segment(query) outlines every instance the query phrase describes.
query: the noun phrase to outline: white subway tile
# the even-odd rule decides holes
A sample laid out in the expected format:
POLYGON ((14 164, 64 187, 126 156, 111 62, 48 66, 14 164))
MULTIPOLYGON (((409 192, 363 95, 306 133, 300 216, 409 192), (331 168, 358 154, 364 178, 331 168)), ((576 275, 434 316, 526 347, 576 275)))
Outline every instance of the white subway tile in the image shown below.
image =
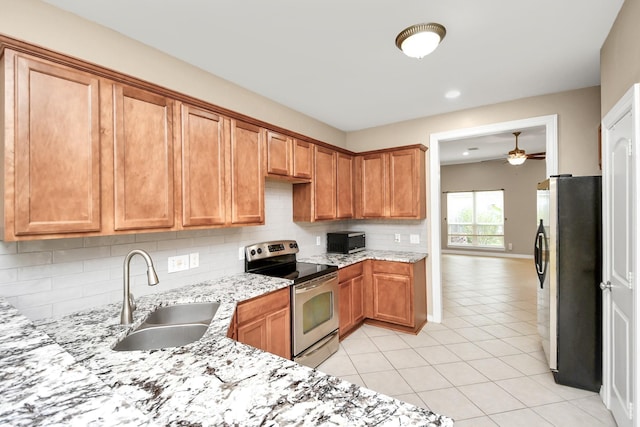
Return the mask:
POLYGON ((110 256, 110 247, 93 247, 91 248, 67 249, 53 251, 53 263, 60 263, 93 259, 103 259, 110 256))
POLYGON ((0 269, 17 268, 21 267, 36 266, 48 264, 51 264, 52 260, 52 256, 51 252, 36 252, 32 253, 24 253, 0 255, 0 269))

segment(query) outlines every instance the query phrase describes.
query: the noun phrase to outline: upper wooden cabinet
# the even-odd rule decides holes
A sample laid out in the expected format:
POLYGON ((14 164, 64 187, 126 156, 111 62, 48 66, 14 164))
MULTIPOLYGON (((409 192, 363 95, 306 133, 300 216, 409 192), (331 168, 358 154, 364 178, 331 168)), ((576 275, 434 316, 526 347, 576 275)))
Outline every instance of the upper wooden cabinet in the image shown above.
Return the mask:
POLYGON ((266 130, 266 137, 264 160, 266 164, 265 168, 266 176, 272 178, 280 179, 293 182, 308 182, 312 179, 313 153, 313 144, 298 140, 289 136, 269 130, 266 130))
POLYGON ((264 224, 264 174, 262 168, 262 147, 264 136, 264 130, 257 126, 232 119, 230 126, 231 169, 230 173, 231 183, 231 224, 264 224))
POLYGON ((227 215, 226 201, 228 193, 226 175, 227 142, 225 138, 223 118, 219 115, 203 109, 183 104, 181 108, 182 134, 181 156, 182 178, 182 223, 184 227, 197 226, 210 226, 223 225, 228 222, 227 215))
POLYGON ((316 145, 314 151, 314 162, 312 184, 294 184, 293 195, 294 221, 302 221, 309 222, 325 220, 347 219, 354 217, 354 171, 353 156, 324 147, 316 145))
POLYGON ((410 219, 424 219, 426 215, 426 195, 425 156, 424 147, 418 146, 414 148, 396 149, 360 155, 357 159, 359 183, 356 187, 358 191, 356 206, 357 210, 356 216, 360 218, 387 218, 410 219))
POLYGON ((315 173, 313 181, 315 214, 314 220, 330 220, 336 218, 337 178, 337 159, 335 151, 324 147, 315 146, 315 173))
POLYGON ((361 210, 358 216, 365 218, 381 218, 385 216, 386 210, 386 205, 387 161, 388 156, 385 152, 360 156, 358 160, 360 166, 361 174, 360 196, 361 210))
POLYGON ((355 213, 354 206, 354 160, 353 156, 344 153, 338 152, 336 162, 336 215, 336 219, 348 219, 353 218, 355 213))
POLYGON ((293 137, 294 133, 132 77, 0 35, 0 108, 2 168, 2 239, 7 241, 107 235, 213 227, 257 225, 264 224, 264 178, 271 177, 293 182, 294 221, 313 221, 358 218, 425 218, 424 148, 407 147, 399 149, 357 154, 303 137, 293 137))
POLYGON ((101 227, 100 164, 99 79, 87 73, 56 64, 49 63, 21 54, 6 50, 2 65, 5 77, 5 137, 4 162, 5 202, 4 225, 7 241, 21 235, 69 233, 99 231, 101 227))
POLYGON ((122 85, 114 85, 114 113, 115 133, 114 150, 115 230, 158 228, 171 228, 174 224, 174 176, 173 171, 174 155, 173 113, 174 101, 161 95, 122 85))
POLYGON ((293 142, 293 177, 308 180, 312 179, 313 169, 313 163, 314 145, 307 142, 294 139, 293 142))
POLYGON ((266 170, 268 176, 272 175, 288 177, 292 175, 292 152, 293 150, 292 139, 284 135, 276 133, 271 131, 267 131, 266 144, 267 154, 265 157, 267 165, 266 170))

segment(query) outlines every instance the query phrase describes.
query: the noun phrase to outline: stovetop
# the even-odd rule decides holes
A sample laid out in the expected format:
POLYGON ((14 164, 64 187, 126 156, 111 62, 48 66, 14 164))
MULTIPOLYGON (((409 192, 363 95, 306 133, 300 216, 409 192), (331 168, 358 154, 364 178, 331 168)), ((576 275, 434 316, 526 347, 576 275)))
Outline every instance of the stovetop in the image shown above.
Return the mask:
POLYGON ((338 270, 337 266, 302 262, 297 262, 296 255, 299 251, 297 243, 293 240, 282 240, 278 241, 263 242, 251 245, 245 248, 245 272, 293 280, 295 284, 310 280, 338 270))
POLYGON ((252 271, 253 273, 265 275, 271 277, 275 277, 293 280, 295 284, 310 280, 338 270, 338 267, 333 265, 306 263, 307 262, 296 262, 292 263, 287 263, 256 271, 252 271))

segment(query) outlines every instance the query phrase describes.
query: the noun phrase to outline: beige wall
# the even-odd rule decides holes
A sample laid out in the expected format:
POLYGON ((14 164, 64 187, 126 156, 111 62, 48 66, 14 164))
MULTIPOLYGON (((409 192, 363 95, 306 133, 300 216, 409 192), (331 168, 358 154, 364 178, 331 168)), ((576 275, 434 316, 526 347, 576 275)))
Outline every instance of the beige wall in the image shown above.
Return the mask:
POLYGON ((634 83, 640 82, 640 26, 637 21, 640 14, 640 0, 626 0, 623 5, 613 26, 601 50, 601 91, 602 97, 601 114, 603 118, 606 114, 634 83))
MULTIPOLYGON (((447 224, 445 220, 447 216, 446 192, 459 191, 483 191, 504 189, 505 236, 505 246, 512 242, 512 250, 504 250, 508 254, 533 255, 533 239, 536 229, 536 184, 545 179, 546 171, 545 161, 528 160, 522 166, 513 166, 502 160, 446 166, 441 166, 441 187, 442 191, 441 206, 441 225, 442 249, 447 249, 447 224)), ((455 247, 450 249, 461 250, 455 247)))
POLYGON ((598 140, 597 131, 600 120, 600 87, 592 87, 583 89, 527 98, 434 116, 422 118, 354 132, 347 133, 347 148, 354 151, 363 151, 395 146, 419 143, 428 146, 430 134, 540 116, 558 114, 558 157, 559 173, 571 173, 575 175, 592 175, 600 173, 598 162, 598 140))
POLYGON ((37 0, 0 0, 0 33, 94 63, 194 97, 337 146, 345 147, 345 133, 222 79, 118 33, 37 0))

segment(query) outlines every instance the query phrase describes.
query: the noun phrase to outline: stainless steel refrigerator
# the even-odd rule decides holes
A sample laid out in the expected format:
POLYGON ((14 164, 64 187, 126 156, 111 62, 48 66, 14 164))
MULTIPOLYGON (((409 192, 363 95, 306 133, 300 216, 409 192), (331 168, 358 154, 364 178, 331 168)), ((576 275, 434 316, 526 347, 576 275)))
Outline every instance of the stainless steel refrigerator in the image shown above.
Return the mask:
POLYGON ((537 198, 538 229, 536 235, 534 256, 539 282, 537 300, 538 316, 538 329, 549 365, 557 383, 599 392, 602 376, 602 324, 601 291, 598 285, 602 279, 602 245, 601 176, 581 176, 561 175, 554 176, 538 185, 537 198))

